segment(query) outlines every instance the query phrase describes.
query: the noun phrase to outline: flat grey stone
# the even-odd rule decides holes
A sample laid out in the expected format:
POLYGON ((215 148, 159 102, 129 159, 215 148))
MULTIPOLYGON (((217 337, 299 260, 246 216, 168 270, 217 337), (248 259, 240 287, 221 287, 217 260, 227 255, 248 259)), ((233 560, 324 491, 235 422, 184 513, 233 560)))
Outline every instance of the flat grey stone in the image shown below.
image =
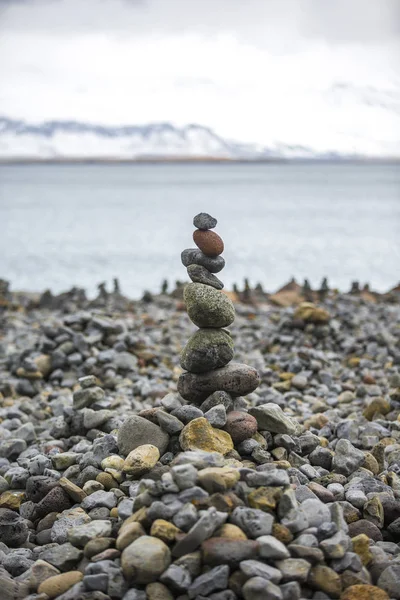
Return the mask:
POLYGON ((236 507, 230 517, 230 522, 241 528, 248 537, 254 539, 264 535, 270 535, 272 531, 272 527, 274 522, 274 517, 270 514, 264 512, 258 509, 253 509, 245 507, 236 507))
POLYGON ((159 449, 161 455, 165 454, 169 441, 169 436, 158 426, 146 419, 136 415, 134 415, 127 418, 119 430, 118 435, 118 446, 121 453, 127 456, 133 449, 145 444, 151 444, 155 446, 159 449))
POLYGON ((188 596, 190 600, 202 595, 210 596, 208 595, 214 591, 226 589, 228 585, 229 569, 228 565, 222 565, 214 568, 196 578, 188 589, 188 596))
POLYGON ((202 542, 211 537, 215 530, 226 521, 228 514, 219 512, 213 507, 211 507, 204 513, 193 527, 189 531, 185 537, 177 543, 172 552, 173 556, 180 557, 194 551, 200 546, 202 542))
POLYGON ((278 433, 290 435, 296 435, 301 432, 302 426, 289 416, 283 412, 279 405, 271 402, 251 408, 250 408, 249 413, 257 419, 259 429, 269 431, 273 433, 278 433))

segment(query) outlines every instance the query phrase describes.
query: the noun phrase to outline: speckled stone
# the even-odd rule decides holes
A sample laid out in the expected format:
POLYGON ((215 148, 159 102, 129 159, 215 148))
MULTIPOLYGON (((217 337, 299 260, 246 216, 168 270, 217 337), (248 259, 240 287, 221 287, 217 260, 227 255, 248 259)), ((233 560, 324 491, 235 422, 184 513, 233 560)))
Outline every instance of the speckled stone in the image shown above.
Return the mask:
POLYGON ((215 257, 223 253, 224 245, 223 241, 219 235, 215 232, 207 230, 208 231, 197 229, 193 234, 193 239, 195 243, 202 252, 207 256, 211 257, 215 257))
POLYGON ((221 328, 229 326, 234 321, 235 315, 235 310, 232 301, 223 293, 210 286, 199 283, 189 283, 184 290, 184 300, 189 317, 195 325, 201 328, 221 328))
POLYGON ((183 369, 195 373, 202 373, 225 366, 232 360, 234 351, 234 346, 232 338, 226 331, 219 329, 200 329, 191 336, 181 354, 180 363, 183 369))
POLYGON ((194 217, 193 221, 193 225, 197 228, 203 230, 207 230, 215 228, 217 224, 217 219, 216 219, 207 213, 199 213, 194 217))

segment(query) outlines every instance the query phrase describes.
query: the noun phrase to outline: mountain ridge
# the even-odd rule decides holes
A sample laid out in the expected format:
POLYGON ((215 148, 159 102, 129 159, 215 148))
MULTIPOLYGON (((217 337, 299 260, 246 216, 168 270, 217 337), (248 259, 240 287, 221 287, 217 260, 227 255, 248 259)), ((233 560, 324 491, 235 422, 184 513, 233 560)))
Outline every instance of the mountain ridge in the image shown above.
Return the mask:
POLYGON ((272 145, 249 144, 223 138, 216 133, 209 127, 193 123, 179 127, 167 121, 150 123, 142 125, 123 125, 113 126, 89 123, 73 120, 52 120, 34 124, 24 120, 0 116, 0 158, 1 162, 26 161, 38 162, 83 161, 99 160, 104 161, 177 160, 259 160, 300 159, 319 160, 398 159, 396 155, 370 155, 357 152, 338 152, 333 148, 322 152, 304 144, 288 144, 284 142, 276 142, 272 145))

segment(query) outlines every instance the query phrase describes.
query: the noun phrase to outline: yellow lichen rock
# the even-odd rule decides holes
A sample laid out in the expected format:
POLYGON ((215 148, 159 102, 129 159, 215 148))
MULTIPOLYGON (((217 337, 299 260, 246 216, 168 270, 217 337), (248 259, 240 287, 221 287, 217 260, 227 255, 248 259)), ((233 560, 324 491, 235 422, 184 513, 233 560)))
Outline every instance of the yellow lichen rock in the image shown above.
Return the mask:
POLYGON ((183 429, 179 439, 181 447, 184 451, 199 450, 210 452, 218 452, 224 455, 231 451, 234 447, 231 436, 226 432, 212 427, 206 418, 201 417, 191 420, 183 429))
POLYGON ((294 314, 294 319, 299 319, 307 323, 322 324, 328 323, 330 319, 330 314, 324 309, 310 302, 302 302, 296 310, 294 314))

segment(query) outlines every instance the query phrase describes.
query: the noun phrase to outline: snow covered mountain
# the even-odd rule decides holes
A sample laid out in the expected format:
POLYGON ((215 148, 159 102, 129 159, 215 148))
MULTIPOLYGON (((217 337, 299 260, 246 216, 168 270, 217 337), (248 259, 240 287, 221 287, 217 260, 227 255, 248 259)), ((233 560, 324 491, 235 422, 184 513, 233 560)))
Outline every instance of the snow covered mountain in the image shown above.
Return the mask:
POLYGON ((48 160, 53 159, 133 159, 156 158, 162 159, 185 158, 205 158, 209 157, 222 159, 251 158, 259 155, 262 150, 243 144, 225 141, 210 129, 199 125, 191 124, 181 128, 176 127, 169 123, 155 123, 138 126, 121 126, 113 127, 69 121, 50 121, 36 125, 0 116, 0 159, 17 159, 28 158, 48 160))
MULTIPOLYGON (((360 152, 340 151, 328 148, 323 150, 301 145, 293 145, 280 142, 271 143, 268 147, 241 143, 224 139, 208 128, 200 125, 192 124, 179 128, 169 123, 153 123, 145 125, 121 126, 114 127, 70 121, 52 121, 35 124, 0 116, 0 160, 100 160, 181 159, 249 159, 300 158, 312 159, 337 158, 345 158, 360 156, 360 152)), ((389 152, 385 156, 394 156, 389 152)))

